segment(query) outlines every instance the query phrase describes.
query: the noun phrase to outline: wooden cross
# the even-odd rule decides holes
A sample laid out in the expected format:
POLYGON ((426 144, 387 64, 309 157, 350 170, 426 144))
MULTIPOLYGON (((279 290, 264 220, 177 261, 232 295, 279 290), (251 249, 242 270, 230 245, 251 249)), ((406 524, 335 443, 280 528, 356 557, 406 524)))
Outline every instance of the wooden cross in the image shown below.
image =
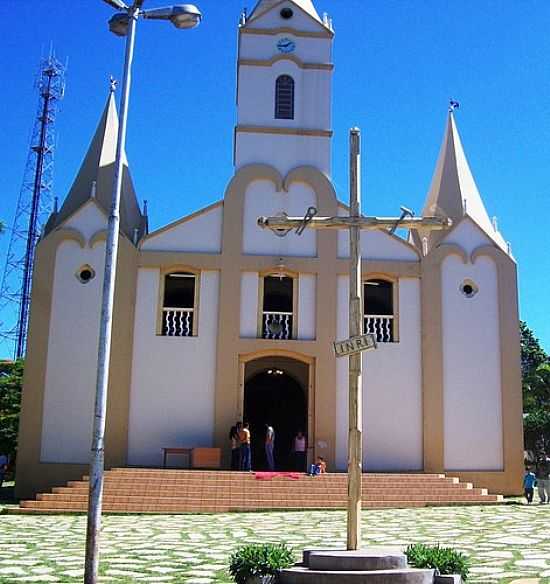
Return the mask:
MULTIPOLYGON (((408 209, 402 208, 402 217, 394 218, 367 217, 360 214, 360 130, 354 127, 350 132, 350 216, 318 217, 316 207, 310 207, 304 217, 289 217, 285 215, 274 217, 258 217, 258 225, 262 228, 269 228, 279 236, 284 236, 294 228, 299 236, 306 228, 315 229, 349 229, 350 237, 349 341, 358 341, 362 334, 362 307, 360 230, 388 230, 392 233, 397 227, 435 230, 448 229, 452 224, 451 219, 436 217, 414 217, 408 209)), ((375 342, 355 342, 358 350, 349 355, 349 423, 348 446, 348 497, 347 520, 347 550, 357 550, 361 547, 362 465, 362 362, 361 351, 375 348, 375 342)))

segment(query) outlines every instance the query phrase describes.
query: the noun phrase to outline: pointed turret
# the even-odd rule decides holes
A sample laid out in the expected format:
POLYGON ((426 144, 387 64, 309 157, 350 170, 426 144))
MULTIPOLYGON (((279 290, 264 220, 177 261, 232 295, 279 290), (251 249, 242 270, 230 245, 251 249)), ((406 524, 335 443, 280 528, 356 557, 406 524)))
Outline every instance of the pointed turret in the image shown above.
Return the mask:
MULTIPOLYGON (((102 116, 83 162, 71 188, 60 210, 52 216, 47 226, 47 232, 60 225, 80 208, 93 198, 108 216, 110 210, 114 177, 118 128, 118 118, 113 90, 111 90, 102 116)), ((120 210, 120 229, 131 241, 135 239, 136 229, 139 236, 143 235, 147 223, 140 210, 129 171, 125 153, 124 155, 124 171, 120 210)))
MULTIPOLYGON (((495 228, 488 215, 468 164, 461 142, 452 111, 448 114, 446 130, 428 195, 422 212, 423 216, 443 215, 452 219, 455 226, 466 216, 472 220, 500 247, 506 250, 506 245, 501 235, 495 228)), ((419 231, 420 238, 428 238, 428 251, 444 236, 446 232, 434 231, 425 234, 419 231)))
MULTIPOLYGON (((281 3, 281 0, 259 0, 250 15, 248 20, 252 20, 260 16, 281 3)), ((312 0, 289 0, 289 2, 295 5, 320 23, 324 24, 313 4, 312 0)))

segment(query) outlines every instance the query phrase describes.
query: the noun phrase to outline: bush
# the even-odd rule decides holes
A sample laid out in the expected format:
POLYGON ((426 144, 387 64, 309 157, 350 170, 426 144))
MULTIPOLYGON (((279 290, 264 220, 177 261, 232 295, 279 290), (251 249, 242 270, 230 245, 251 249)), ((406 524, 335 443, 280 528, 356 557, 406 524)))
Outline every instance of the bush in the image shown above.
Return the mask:
POLYGON ((279 570, 289 567, 294 563, 293 555, 290 549, 284 544, 249 544, 240 548, 231 556, 230 561, 229 572, 237 584, 244 584, 248 578, 253 576, 276 575, 279 570))
POLYGON ((465 555, 451 548, 443 548, 438 545, 434 546, 429 546, 422 544, 414 544, 408 546, 406 552, 407 559, 410 565, 416 568, 431 568, 436 570, 436 572, 442 575, 459 574, 464 581, 467 579, 470 566, 470 559, 465 555))

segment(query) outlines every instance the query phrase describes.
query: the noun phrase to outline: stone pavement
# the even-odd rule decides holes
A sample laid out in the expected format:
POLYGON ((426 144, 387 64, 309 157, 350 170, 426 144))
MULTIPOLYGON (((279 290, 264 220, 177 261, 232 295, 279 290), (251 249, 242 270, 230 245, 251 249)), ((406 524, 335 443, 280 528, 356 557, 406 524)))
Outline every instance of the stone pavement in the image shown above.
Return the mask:
MULTIPOLYGON (((102 543, 101 581, 118 583, 141 582, 160 584, 179 583, 202 584, 231 582, 226 570, 230 553, 243 542, 284 541, 299 553, 302 547, 336 548, 345 546, 345 513, 340 511, 315 511, 165 516, 105 516, 102 543)), ((455 547, 469 554, 474 564, 469 582, 476 583, 550 584, 550 506, 499 505, 488 507, 463 507, 385 510, 365 512, 364 517, 364 544, 403 546, 413 542, 438 543, 455 547)), ((0 515, 0 583, 31 582, 38 583, 82 582, 85 527, 85 516, 40 516, 0 515)))

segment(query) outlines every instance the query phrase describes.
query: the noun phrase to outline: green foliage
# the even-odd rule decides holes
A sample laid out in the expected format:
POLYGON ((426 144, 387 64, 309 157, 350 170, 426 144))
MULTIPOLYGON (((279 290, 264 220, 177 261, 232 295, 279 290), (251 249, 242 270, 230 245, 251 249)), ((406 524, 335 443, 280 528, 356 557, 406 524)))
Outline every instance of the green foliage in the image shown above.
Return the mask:
POLYGON ((9 455, 13 459, 16 453, 22 390, 24 363, 22 359, 14 362, 8 361, 0 362, 0 453, 9 455))
POLYGON ((459 574, 465 582, 468 576, 471 562, 466 555, 451 548, 443 548, 438 545, 434 546, 429 546, 422 544, 413 544, 408 546, 405 553, 409 564, 415 568, 424 569, 434 569, 441 575, 459 574))
POLYGON ((242 547, 232 554, 230 561, 229 572, 237 584, 244 584, 249 577, 269 575, 276 575, 279 570, 289 567, 295 562, 291 550, 284 544, 250 544, 242 547))
POLYGON ((541 451, 550 451, 550 359, 541 346, 538 340, 526 324, 521 322, 521 353, 524 423, 524 430, 525 448, 533 453, 536 458, 541 451))

